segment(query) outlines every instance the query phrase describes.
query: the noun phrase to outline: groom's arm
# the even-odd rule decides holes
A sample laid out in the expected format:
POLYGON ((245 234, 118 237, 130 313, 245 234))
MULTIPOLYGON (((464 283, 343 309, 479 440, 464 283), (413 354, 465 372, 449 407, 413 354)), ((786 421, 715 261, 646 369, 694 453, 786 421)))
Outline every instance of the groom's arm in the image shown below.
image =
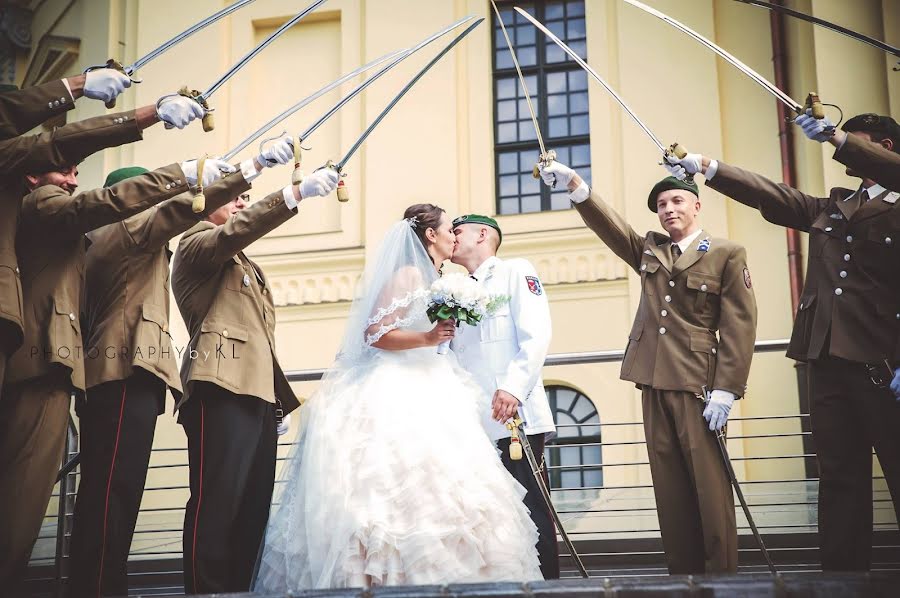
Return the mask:
POLYGON ((545 290, 532 264, 525 260, 511 260, 506 263, 511 267, 510 280, 510 316, 515 329, 519 349, 504 373, 498 377, 498 390, 495 394, 494 409, 496 415, 499 411, 498 399, 508 404, 510 400, 502 393, 507 393, 521 403, 527 400, 538 381, 547 355, 552 334, 552 328, 549 305, 545 290))

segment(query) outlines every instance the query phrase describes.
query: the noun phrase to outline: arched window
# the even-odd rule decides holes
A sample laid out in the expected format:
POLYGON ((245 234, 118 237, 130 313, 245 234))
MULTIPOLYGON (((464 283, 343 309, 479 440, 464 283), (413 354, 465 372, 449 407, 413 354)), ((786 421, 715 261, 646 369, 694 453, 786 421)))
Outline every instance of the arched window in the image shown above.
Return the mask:
POLYGON ((553 468, 549 470, 551 489, 573 489, 589 487, 602 487, 603 480, 600 419, 595 406, 587 396, 572 388, 557 385, 546 387, 546 391, 555 422, 558 427, 557 436, 545 446, 545 460, 551 467, 564 466, 561 470, 553 468))

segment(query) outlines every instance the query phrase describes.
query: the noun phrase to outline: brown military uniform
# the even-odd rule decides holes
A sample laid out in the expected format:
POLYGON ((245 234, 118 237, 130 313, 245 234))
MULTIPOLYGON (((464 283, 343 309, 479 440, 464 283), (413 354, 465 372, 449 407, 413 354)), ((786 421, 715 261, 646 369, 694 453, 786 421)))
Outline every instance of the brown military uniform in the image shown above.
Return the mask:
MULTIPOLYGON (((182 395, 176 357, 169 334, 169 240, 196 224, 203 215, 192 212, 193 191, 162 202, 125 220, 104 226, 90 233, 91 244, 87 251, 82 325, 85 342, 85 378, 88 400, 78 405, 81 434, 81 475, 72 532, 70 594, 81 596, 128 594, 127 562, 151 454, 157 415, 163 412, 167 386, 177 399, 182 395)), ((234 173, 205 189, 207 214, 217 209, 251 187, 240 173, 234 173)))
POLYGON ((835 151, 833 158, 862 175, 891 190, 900 190, 900 154, 886 149, 879 144, 871 142, 848 133, 845 143, 835 151))
POLYGON ((897 510, 900 495, 900 408, 889 390, 872 382, 866 365, 876 368, 876 374, 890 382, 890 367, 900 366, 900 208, 897 201, 900 194, 884 191, 864 202, 860 192, 835 187, 825 199, 810 196, 761 176, 720 162, 714 177, 706 181, 709 186, 761 212, 764 218, 772 223, 810 233, 806 280, 786 356, 808 363, 811 421, 820 472, 819 493, 819 527, 823 568, 830 570, 865 570, 870 567, 872 519, 872 446, 877 453, 897 510))
POLYGON ((23 345, 11 355, 0 410, 0 530, 0 561, 3 581, 17 572, 25 563, 38 532, 54 483, 64 443, 70 390, 84 391, 83 345, 79 317, 86 243, 85 232, 125 218, 161 201, 186 191, 188 187, 180 167, 174 164, 154 172, 125 181, 111 188, 71 195, 52 185, 41 187, 24 197, 16 249, 20 261, 25 321, 25 337, 23 345))
POLYGON ((75 107, 75 102, 70 92, 62 80, 57 80, 29 88, 0 93, 0 140, 18 136, 46 121, 75 107))
POLYGON ((248 591, 268 516, 274 482, 276 447, 276 404, 287 413, 300 405, 275 356, 275 313, 271 290, 261 269, 243 253, 243 249, 296 214, 284 205, 280 190, 234 215, 221 227, 204 220, 183 235, 174 258, 172 280, 175 298, 191 337, 181 370, 183 389, 179 419, 188 438, 191 496, 185 511, 184 552, 185 592, 202 593, 248 591))
POLYGON ((142 134, 135 121, 133 111, 121 114, 98 117, 60 127, 52 132, 0 141, 0 390, 3 386, 4 372, 8 357, 21 345, 24 337, 20 273, 16 255, 16 236, 22 199, 25 194, 24 177, 25 173, 40 173, 77 164, 89 155, 108 147, 113 147, 142 139, 142 134))
POLYGON ((645 432, 663 543, 670 573, 736 572, 737 565, 737 539, 733 498, 729 480, 722 464, 714 434, 709 431, 702 416, 703 404, 698 398, 703 388, 727 390, 740 397, 744 394, 755 342, 756 306, 744 249, 733 242, 701 234, 673 264, 671 238, 656 232, 641 235, 593 192, 589 199, 575 206, 587 225, 622 259, 642 277, 642 294, 621 369, 621 378, 635 383, 642 389, 645 432))

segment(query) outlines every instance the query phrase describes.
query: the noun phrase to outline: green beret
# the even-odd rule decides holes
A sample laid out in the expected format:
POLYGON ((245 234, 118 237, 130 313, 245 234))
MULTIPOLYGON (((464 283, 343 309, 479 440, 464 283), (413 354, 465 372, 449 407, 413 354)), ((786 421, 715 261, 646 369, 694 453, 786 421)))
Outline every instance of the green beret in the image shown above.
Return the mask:
POLYGON ((689 191, 699 198, 699 189, 694 181, 680 180, 672 176, 669 176, 656 183, 650 192, 647 203, 649 210, 657 214, 657 200, 660 193, 670 190, 679 189, 689 191))
POLYGON ((460 216, 453 220, 452 225, 455 228, 463 224, 479 224, 488 226, 495 229, 498 233, 501 243, 502 241, 502 232, 496 220, 487 216, 475 214, 470 214, 466 215, 460 216))
POLYGON ((147 169, 137 166, 131 166, 118 169, 111 172, 107 177, 104 183, 104 187, 110 187, 126 179, 145 174, 149 172, 147 169))

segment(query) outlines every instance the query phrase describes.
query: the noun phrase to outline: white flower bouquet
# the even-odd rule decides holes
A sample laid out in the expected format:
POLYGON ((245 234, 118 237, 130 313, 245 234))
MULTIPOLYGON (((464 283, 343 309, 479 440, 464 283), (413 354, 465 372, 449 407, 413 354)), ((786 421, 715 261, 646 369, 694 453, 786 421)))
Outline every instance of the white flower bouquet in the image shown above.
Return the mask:
MULTIPOLYGON (((498 309, 509 301, 509 297, 505 295, 491 295, 482 284, 470 277, 459 273, 453 273, 439 278, 431 285, 430 296, 426 313, 431 323, 451 319, 455 319, 457 327, 462 321, 473 326, 477 325, 484 317, 493 314, 498 309)), ((438 345, 438 354, 446 354, 449 349, 449 341, 438 345)))

